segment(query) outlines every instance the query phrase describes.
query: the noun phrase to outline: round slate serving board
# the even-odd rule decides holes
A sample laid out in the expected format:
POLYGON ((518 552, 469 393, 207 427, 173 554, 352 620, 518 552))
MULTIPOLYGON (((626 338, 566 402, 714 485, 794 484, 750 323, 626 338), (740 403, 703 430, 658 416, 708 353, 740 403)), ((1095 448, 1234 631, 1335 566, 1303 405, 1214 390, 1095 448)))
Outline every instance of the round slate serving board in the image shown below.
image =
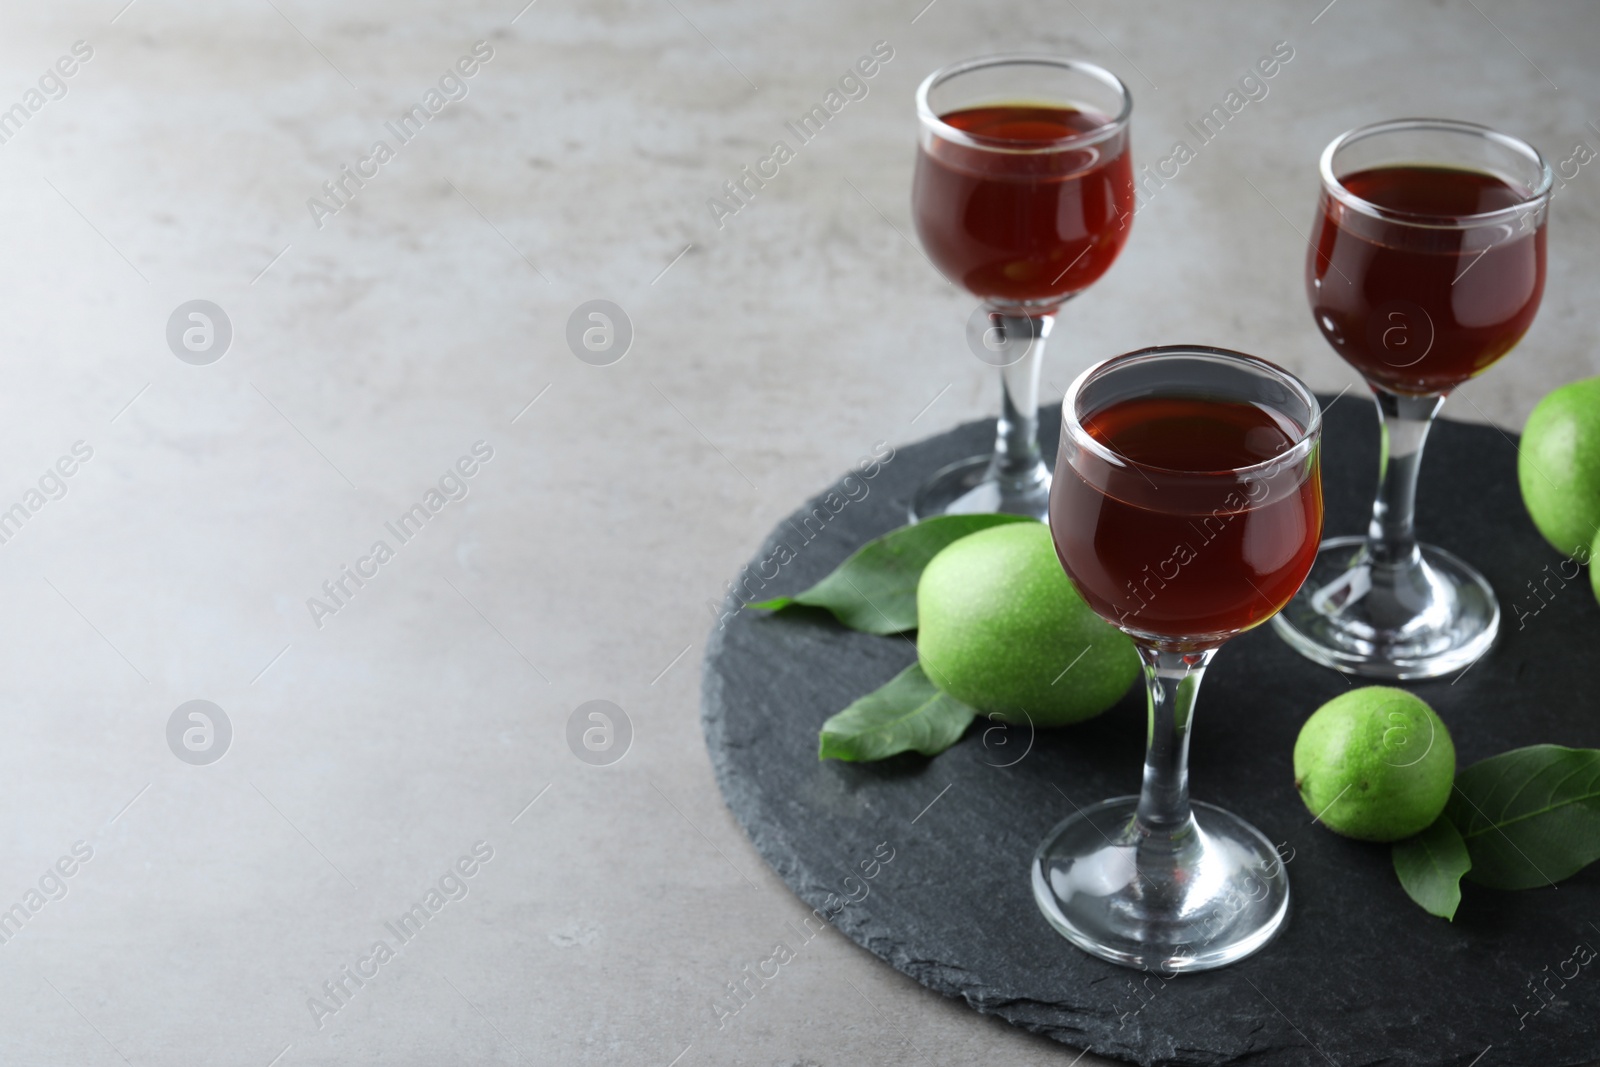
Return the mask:
MULTIPOLYGON (((856 943, 932 989, 1080 1049, 1141 1064, 1564 1067, 1600 1060, 1600 959, 1578 969, 1575 946, 1600 947, 1600 863, 1553 888, 1501 893, 1468 883, 1454 924, 1426 915, 1399 889, 1387 847, 1347 841, 1313 824, 1292 786, 1292 744, 1306 715, 1352 683, 1295 655, 1265 626, 1229 643, 1210 669, 1199 701, 1191 762, 1192 794, 1244 815, 1290 853, 1291 915, 1285 932, 1258 955, 1224 970, 1163 980, 1090 958, 1053 932, 1032 902, 1027 867, 1037 842, 1077 805, 1138 791, 1144 738, 1143 695, 1137 690, 1092 722, 1056 731, 986 731, 981 718, 958 745, 931 760, 910 754, 864 765, 817 761, 817 732, 822 721, 915 660, 910 640, 858 634, 807 608, 770 614, 748 609, 726 616, 713 633, 704 664, 703 726, 724 798, 765 859, 807 905, 835 913, 831 921, 856 943)), ((1461 676, 1412 686, 1449 724, 1462 766, 1513 747, 1542 742, 1600 748, 1600 610, 1583 574, 1561 588, 1560 557, 1540 539, 1519 501, 1514 440, 1497 429, 1444 421, 1433 432, 1422 480, 1418 521, 1424 537, 1476 564, 1492 580, 1505 616, 1499 645, 1461 676)), ((750 564, 747 599, 796 592, 824 576, 861 543, 904 523, 908 495, 933 469, 990 447, 993 423, 972 423, 900 451, 867 485, 837 486, 830 520, 801 525, 821 496, 779 527, 750 564), (781 540, 797 553, 761 590, 757 567, 781 540)), ((1324 444, 1328 534, 1364 530, 1377 463, 1377 427, 1371 404, 1352 394, 1328 408, 1324 444)), ((1054 455, 1060 409, 1041 411, 1046 449, 1054 455)))

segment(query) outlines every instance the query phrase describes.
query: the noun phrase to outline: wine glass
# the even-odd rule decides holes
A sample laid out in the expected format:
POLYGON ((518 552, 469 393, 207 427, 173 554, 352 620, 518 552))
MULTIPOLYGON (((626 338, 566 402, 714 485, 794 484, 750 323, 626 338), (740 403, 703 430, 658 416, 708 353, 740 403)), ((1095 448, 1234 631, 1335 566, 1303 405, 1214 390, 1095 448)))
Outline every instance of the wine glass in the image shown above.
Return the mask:
POLYGON ((1416 486, 1426 436, 1448 393, 1504 356, 1528 330, 1540 303, 1545 278, 1547 209, 1554 174, 1536 149, 1518 139, 1468 122, 1409 118, 1357 128, 1333 140, 1322 154, 1317 239, 1307 258, 1306 285, 1314 319, 1332 348, 1363 375, 1375 396, 1382 425, 1382 466, 1367 534, 1326 540, 1304 589, 1274 622, 1279 634, 1296 650, 1318 663, 1349 673, 1388 680, 1433 678, 1469 666, 1494 643, 1501 609, 1485 577, 1444 549, 1418 543, 1413 527, 1416 486))
POLYGON ((1316 557, 1323 513, 1319 461, 1321 411, 1313 393, 1293 375, 1263 360, 1228 350, 1187 346, 1144 349, 1096 364, 1077 378, 1063 399, 1063 427, 1050 505, 1051 529, 1058 556, 1074 585, 1097 614, 1133 637, 1142 661, 1149 699, 1148 744, 1140 796, 1114 798, 1080 810, 1056 826, 1037 849, 1031 869, 1034 897, 1050 923, 1078 947, 1112 962, 1166 972, 1213 969, 1244 957, 1269 941, 1287 916, 1288 882, 1275 848, 1262 833, 1234 814, 1189 799, 1187 757, 1193 710, 1203 672, 1222 642, 1267 620, 1292 599, 1316 557))
POLYGON ((935 473, 914 495, 910 508, 912 521, 940 514, 1000 511, 1046 518, 1051 477, 1037 443, 1037 412, 1042 351, 1060 306, 1105 274, 1126 241, 1134 208, 1134 187, 1128 127, 1133 102, 1125 85, 1112 73, 1086 62, 1035 55, 1002 55, 963 61, 930 74, 916 92, 920 137, 912 200, 916 229, 928 257, 947 277, 981 299, 983 307, 969 326, 969 341, 982 359, 1001 368, 1002 400, 994 453, 957 462, 935 473))

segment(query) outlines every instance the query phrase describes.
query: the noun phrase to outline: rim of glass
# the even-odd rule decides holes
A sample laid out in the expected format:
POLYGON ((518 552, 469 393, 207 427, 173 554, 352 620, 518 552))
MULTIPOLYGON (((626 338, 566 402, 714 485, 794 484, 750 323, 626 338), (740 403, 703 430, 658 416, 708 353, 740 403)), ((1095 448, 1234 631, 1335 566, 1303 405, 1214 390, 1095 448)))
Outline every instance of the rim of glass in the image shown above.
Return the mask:
POLYGON ((1427 118, 1407 118, 1384 121, 1354 128, 1338 136, 1327 145, 1320 158, 1319 169, 1323 190, 1349 208, 1382 220, 1447 229, 1463 229, 1504 222, 1519 218, 1532 207, 1542 206, 1551 196, 1554 178, 1553 170, 1539 151, 1526 141, 1479 124, 1456 120, 1427 118), (1540 178, 1531 191, 1516 204, 1493 211, 1463 216, 1447 216, 1394 210, 1372 203, 1351 192, 1334 174, 1333 161, 1340 150, 1371 137, 1418 130, 1428 130, 1474 136, 1489 140, 1530 160, 1539 168, 1540 178))
POLYGON ((1233 350, 1197 345, 1166 345, 1146 348, 1107 358, 1084 370, 1067 389, 1062 404, 1062 430, 1075 444, 1102 460, 1120 468, 1191 477, 1214 475, 1255 475, 1300 462, 1308 456, 1318 441, 1322 422, 1322 410, 1316 396, 1297 376, 1269 361, 1233 350), (1089 434, 1076 413, 1078 399, 1091 382, 1132 365, 1196 356, 1217 358, 1245 364, 1283 383, 1306 404, 1311 415, 1292 446, 1277 455, 1248 466, 1214 471, 1179 470, 1135 461, 1110 448, 1089 434))
POLYGON ((943 67, 928 75, 919 86, 915 95, 917 114, 922 124, 942 139, 968 147, 1000 152, 1039 154, 1089 146, 1100 143, 1124 131, 1131 117, 1132 97, 1127 85, 1111 71, 1091 62, 1032 53, 1003 53, 964 60, 943 67), (1121 108, 1110 121, 1092 130, 1047 142, 1020 142, 994 138, 979 137, 944 122, 929 105, 928 98, 932 90, 958 76, 991 67, 1007 65, 1032 65, 1059 68, 1090 76, 1120 95, 1121 108))

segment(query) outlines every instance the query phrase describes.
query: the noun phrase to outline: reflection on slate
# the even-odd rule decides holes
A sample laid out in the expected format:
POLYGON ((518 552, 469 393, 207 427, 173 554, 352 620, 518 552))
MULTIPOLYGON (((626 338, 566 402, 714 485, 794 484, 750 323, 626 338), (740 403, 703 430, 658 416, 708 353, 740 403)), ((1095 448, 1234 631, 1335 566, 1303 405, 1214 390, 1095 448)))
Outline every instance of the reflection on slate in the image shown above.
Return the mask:
MULTIPOLYGON (((1036 843, 1075 806, 1138 790, 1144 734, 1143 696, 1137 690, 1096 721, 1030 737, 979 720, 958 745, 932 760, 910 755, 864 766, 816 760, 817 731, 825 719, 914 660, 910 640, 850 633, 821 613, 741 611, 713 630, 704 667, 703 725, 723 795, 765 859, 809 907, 829 909, 859 859, 884 842, 896 850, 863 899, 838 910, 833 923, 856 943, 932 989, 1067 1044, 1138 1064, 1466 1066, 1492 1045, 1480 1067, 1566 1067, 1600 1060, 1600 966, 1559 976, 1580 943, 1600 947, 1600 864, 1553 888, 1511 893, 1468 884, 1454 924, 1428 916, 1406 898, 1393 872, 1387 847, 1346 841, 1313 824, 1292 786, 1291 751, 1299 726, 1313 709, 1354 683, 1297 657, 1265 626, 1226 645, 1208 674, 1198 707, 1191 766, 1193 795, 1241 813, 1284 847, 1293 894, 1288 929, 1260 954, 1230 968, 1166 981, 1090 958, 1051 931, 1031 898, 1027 868, 1036 843)), ((1600 687, 1594 678, 1600 611, 1583 575, 1563 589, 1550 578, 1561 558, 1540 539, 1519 502, 1513 442, 1495 428, 1443 422, 1435 428, 1422 478, 1418 516, 1423 536, 1479 566, 1498 590, 1505 616, 1501 642, 1463 676, 1413 686, 1450 725, 1462 766, 1510 748, 1540 742, 1600 747, 1600 687)), ((931 470, 991 446, 992 423, 972 423, 900 451, 868 486, 823 523, 785 522, 751 562, 748 599, 797 591, 823 576, 862 542, 903 523, 907 497, 931 470), (781 538, 797 553, 762 590, 755 567, 781 538)), ((1377 465, 1377 429, 1370 403, 1352 392, 1329 409, 1323 444, 1329 535, 1363 530, 1377 465)), ((1054 453, 1060 410, 1042 411, 1045 446, 1054 453)))

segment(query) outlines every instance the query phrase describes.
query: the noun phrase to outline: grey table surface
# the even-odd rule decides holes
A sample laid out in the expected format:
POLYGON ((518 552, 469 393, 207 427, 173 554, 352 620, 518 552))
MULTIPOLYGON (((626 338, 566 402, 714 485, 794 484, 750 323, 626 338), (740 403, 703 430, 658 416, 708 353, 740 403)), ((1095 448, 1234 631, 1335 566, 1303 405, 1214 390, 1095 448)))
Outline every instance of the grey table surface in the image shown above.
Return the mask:
POLYGON ((1549 284, 1538 320, 1518 352, 1452 400, 1450 415, 1516 428, 1545 390, 1600 370, 1588 300, 1600 250, 1600 176, 1575 161, 1600 144, 1593 5, 1472 0, 1228 5, 1025 0, 779 4, 702 0, 316 4, 303 0, 5 4, 0 47, 0 224, 6 388, 0 392, 0 510, 19 505, 0 545, 0 724, 0 1062, 23 1064, 539 1063, 657 1065, 1058 1064, 1077 1055, 938 998, 834 934, 818 939, 740 1014, 719 1027, 711 1005, 804 909, 763 866, 717 795, 698 722, 698 663, 723 585, 780 517, 881 441, 904 443, 991 410, 997 386, 962 338, 973 301, 942 281, 915 248, 908 210, 914 85, 932 68, 968 54, 1021 49, 1087 56, 1122 74, 1136 94, 1135 152, 1152 164, 1281 40, 1294 57, 1145 207, 1116 268, 1062 317, 1044 374, 1053 395, 1088 361, 1149 343, 1191 341, 1239 347, 1280 361, 1326 391, 1356 382, 1311 326, 1300 282, 1320 147, 1345 127, 1401 114, 1471 117, 1525 135, 1568 171, 1550 218, 1549 284), (575 309, 596 298, 621 306, 634 336, 619 362, 577 359, 565 336, 575 309), (591 699, 619 705, 632 729, 620 762, 595 767, 574 756, 568 720, 591 699), (880 41, 893 55, 809 144, 785 131, 880 41), (796 153, 736 214, 707 205, 782 138, 796 153), (212 333, 182 305, 211 300, 212 333), (211 729, 180 706, 209 700, 211 729))

